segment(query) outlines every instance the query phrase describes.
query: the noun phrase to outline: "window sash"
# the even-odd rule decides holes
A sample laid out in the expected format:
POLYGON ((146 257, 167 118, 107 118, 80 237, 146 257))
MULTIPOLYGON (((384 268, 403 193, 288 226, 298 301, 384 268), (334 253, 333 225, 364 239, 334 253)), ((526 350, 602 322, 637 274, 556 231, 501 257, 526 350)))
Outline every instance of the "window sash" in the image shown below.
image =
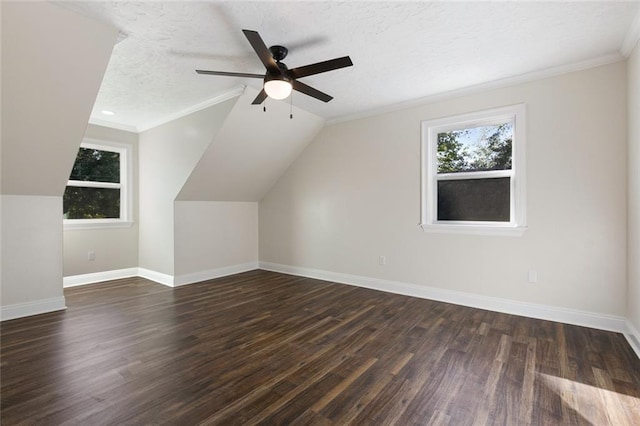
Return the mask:
POLYGON ((69 180, 66 186, 81 187, 97 188, 118 189, 122 189, 122 183, 99 182, 95 181, 85 181, 69 180))
POLYGON ((482 171, 466 172, 460 172, 441 174, 436 173, 432 183, 433 198, 432 205, 432 224, 459 225, 490 226, 498 227, 499 226, 515 226, 516 222, 515 211, 516 207, 515 202, 515 173, 513 167, 509 170, 482 171), (504 177, 510 177, 510 219, 508 222, 504 221, 464 221, 438 220, 438 182, 445 181, 479 179, 501 178, 504 177))
POLYGON ((434 177, 436 181, 443 180, 452 180, 485 179, 490 178, 509 177, 513 177, 515 172, 511 169, 509 170, 496 170, 482 171, 464 172, 446 173, 436 174, 434 177))

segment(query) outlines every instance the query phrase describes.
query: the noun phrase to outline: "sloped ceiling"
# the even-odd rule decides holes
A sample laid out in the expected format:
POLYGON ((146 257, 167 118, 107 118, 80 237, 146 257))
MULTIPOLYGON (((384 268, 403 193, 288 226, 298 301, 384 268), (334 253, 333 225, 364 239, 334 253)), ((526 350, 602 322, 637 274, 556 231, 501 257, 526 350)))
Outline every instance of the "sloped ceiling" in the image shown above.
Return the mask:
POLYGON ((71 168, 81 141, 117 36, 116 29, 45 2, 2 2, 2 130, 1 134, 2 154, 2 194, 61 196, 68 180, 71 168))
POLYGON ((266 100, 266 112, 250 103, 259 91, 248 87, 238 100, 220 130, 203 155, 180 192, 176 200, 185 201, 259 201, 300 153, 311 141, 324 125, 324 119, 308 112, 281 102, 266 100), (289 117, 293 111, 293 119, 289 117))

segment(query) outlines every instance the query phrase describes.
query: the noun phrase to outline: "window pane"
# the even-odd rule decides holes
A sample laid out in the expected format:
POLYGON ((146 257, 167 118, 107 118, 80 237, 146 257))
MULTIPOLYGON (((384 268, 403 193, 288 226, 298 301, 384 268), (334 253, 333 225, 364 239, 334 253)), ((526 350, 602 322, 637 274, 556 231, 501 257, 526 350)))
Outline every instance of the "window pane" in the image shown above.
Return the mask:
POLYGON ((67 186, 63 198, 63 210, 65 219, 91 219, 114 218, 120 218, 120 189, 92 188, 67 186))
POLYGON ((502 170, 509 170, 512 166, 512 156, 513 122, 502 123, 504 124, 474 127, 437 133, 437 151, 438 173, 447 173, 469 171, 502 170))
POLYGON ((120 183, 120 153, 116 152, 84 148, 80 148, 69 179, 72 180, 120 183))
POLYGON ((487 221, 510 222, 510 177, 503 178, 470 179, 438 181, 438 209, 437 220, 444 221, 487 221))

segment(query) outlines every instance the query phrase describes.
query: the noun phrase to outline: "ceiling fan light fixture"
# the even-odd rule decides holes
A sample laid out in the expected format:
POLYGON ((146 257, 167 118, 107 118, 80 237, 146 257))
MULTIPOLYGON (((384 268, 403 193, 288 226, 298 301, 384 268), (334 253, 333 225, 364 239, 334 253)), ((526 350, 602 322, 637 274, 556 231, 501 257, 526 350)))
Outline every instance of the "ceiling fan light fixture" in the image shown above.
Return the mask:
POLYGON ((287 98, 291 94, 292 90, 292 85, 290 81, 285 77, 280 75, 281 76, 266 76, 264 84, 264 89, 267 95, 271 98, 277 100, 281 100, 287 98))
POLYGON ((242 31, 260 60, 266 69, 266 74, 203 70, 196 70, 196 73, 201 74, 263 79, 264 83, 262 89, 253 101, 251 105, 261 105, 267 97, 278 100, 282 100, 290 96, 294 90, 324 102, 332 101, 333 97, 299 81, 300 78, 306 77, 338 69, 352 66, 353 64, 349 56, 345 56, 290 69, 282 61, 287 55, 289 49, 280 45, 274 45, 268 48, 257 31, 243 29, 242 31))

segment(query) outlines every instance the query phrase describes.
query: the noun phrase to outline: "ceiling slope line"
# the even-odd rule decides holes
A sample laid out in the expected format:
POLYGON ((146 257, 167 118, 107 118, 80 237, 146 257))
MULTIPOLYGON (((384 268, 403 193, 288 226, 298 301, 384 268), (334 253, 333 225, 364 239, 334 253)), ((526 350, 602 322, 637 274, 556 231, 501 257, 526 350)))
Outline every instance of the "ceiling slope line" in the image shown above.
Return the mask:
POLYGON ((136 126, 121 123, 113 122, 96 118, 90 117, 88 123, 94 125, 125 131, 134 133, 138 133, 138 130, 136 126))
POLYGON ((293 107, 294 118, 290 119, 291 104, 275 101, 269 104, 266 112, 250 103, 259 92, 254 87, 248 86, 244 94, 238 99, 178 193, 174 201, 243 202, 256 202, 261 200, 322 129, 324 125, 323 118, 297 107, 293 107))
POLYGON ((426 105, 489 90, 502 88, 544 79, 574 72, 585 70, 618 62, 625 60, 621 53, 613 53, 607 55, 581 62, 538 70, 533 72, 510 77, 435 94, 403 102, 393 104, 353 114, 349 114, 338 118, 327 119, 325 124, 330 125, 366 118, 383 114, 426 105))
POLYGON ((171 114, 165 116, 161 118, 143 123, 137 126, 136 127, 138 133, 145 131, 158 126, 174 120, 202 110, 225 101, 241 95, 245 92, 246 86, 241 85, 219 94, 207 100, 171 114))
POLYGON ((640 10, 638 10, 632 23, 620 48, 620 52, 626 59, 630 56, 633 50, 640 39, 640 10))
POLYGON ((202 110, 243 94, 247 86, 241 85, 219 94, 200 103, 157 119, 146 122, 136 126, 104 120, 98 118, 90 117, 89 124, 101 126, 135 133, 139 133, 161 125, 174 120, 202 110))

